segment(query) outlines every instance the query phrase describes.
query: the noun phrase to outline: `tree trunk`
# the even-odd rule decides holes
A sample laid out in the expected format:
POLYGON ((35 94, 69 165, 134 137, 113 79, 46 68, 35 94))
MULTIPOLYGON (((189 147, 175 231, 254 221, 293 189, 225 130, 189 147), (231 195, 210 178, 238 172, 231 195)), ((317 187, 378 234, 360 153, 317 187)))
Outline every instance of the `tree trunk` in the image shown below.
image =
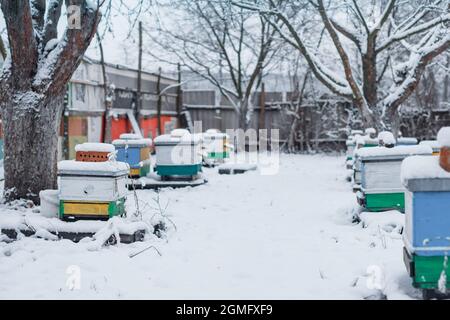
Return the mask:
POLYGON ((29 199, 38 205, 39 201, 39 191, 47 189, 57 189, 57 146, 63 106, 64 94, 54 97, 48 97, 40 99, 32 92, 14 96, 2 111, 2 116, 4 129, 4 141, 5 159, 4 163, 5 177, 5 197, 8 202, 17 199, 29 199), (33 101, 29 99, 37 99, 33 101))

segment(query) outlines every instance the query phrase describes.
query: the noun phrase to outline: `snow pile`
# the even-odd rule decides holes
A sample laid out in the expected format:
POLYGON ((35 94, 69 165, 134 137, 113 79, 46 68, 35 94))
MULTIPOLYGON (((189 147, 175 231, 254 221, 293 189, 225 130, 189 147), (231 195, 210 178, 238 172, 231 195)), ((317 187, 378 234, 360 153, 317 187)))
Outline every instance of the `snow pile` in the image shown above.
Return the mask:
POLYGON ((364 148, 358 149, 356 153, 358 157, 362 158, 375 157, 400 156, 423 155, 431 155, 432 151, 431 147, 426 145, 414 145, 412 146, 397 146, 393 148, 379 147, 374 147, 364 148))
POLYGON ((99 172, 112 173, 129 172, 129 164, 122 162, 111 161, 101 162, 80 162, 73 160, 65 160, 67 161, 62 161, 58 163, 58 171, 61 172, 99 172))
MULTIPOLYGON (((62 232, 77 233, 97 233, 111 224, 111 220, 107 221, 87 220, 82 220, 74 222, 66 222, 56 218, 48 218, 43 216, 42 214, 29 212, 21 213, 13 211, 2 211, 0 214, 0 228, 6 230, 45 230, 50 233, 57 234, 62 232)), ((113 221, 114 227, 118 233, 123 234, 131 235, 140 230, 144 230, 153 231, 149 229, 149 224, 143 221, 135 221, 131 219, 125 219, 116 217, 113 221)))
POLYGON ((417 179, 428 179, 443 178, 450 179, 450 173, 446 171, 440 166, 439 161, 439 157, 417 156, 413 156, 405 159, 402 164, 401 173, 401 180, 405 186, 408 180, 417 179))
POLYGON ((394 136, 391 132, 385 131, 381 132, 380 132, 378 136, 379 145, 384 146, 393 146, 396 144, 396 140, 394 136))
POLYGON ((49 218, 58 217, 60 201, 59 200, 59 190, 44 190, 39 193, 41 204, 41 209, 42 215, 49 218))
POLYGON ((106 152, 111 153, 115 152, 115 148, 112 144, 100 143, 82 143, 84 144, 79 144, 75 146, 75 151, 78 152, 106 152))
POLYGON ((365 134, 369 136, 373 136, 376 135, 376 129, 374 128, 368 128, 365 130, 365 134))
POLYGON ((437 139, 439 143, 442 147, 450 147, 450 127, 445 127, 441 128, 438 134, 437 139))
POLYGON ((369 136, 362 136, 358 135, 354 137, 357 145, 361 145, 363 146, 367 144, 376 145, 378 145, 378 140, 376 139, 374 139, 369 136))

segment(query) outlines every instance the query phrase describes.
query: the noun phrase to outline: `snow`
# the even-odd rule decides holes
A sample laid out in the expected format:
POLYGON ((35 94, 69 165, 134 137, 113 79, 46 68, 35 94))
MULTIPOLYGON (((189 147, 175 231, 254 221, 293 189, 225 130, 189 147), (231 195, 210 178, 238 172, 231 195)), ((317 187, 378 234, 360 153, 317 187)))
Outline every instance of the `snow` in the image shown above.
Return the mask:
POLYGON ((381 132, 380 132, 378 136, 379 144, 382 145, 394 145, 396 144, 396 140, 394 136, 391 132, 385 131, 381 132))
POLYGON ((115 148, 112 144, 98 143, 84 143, 75 146, 75 151, 78 152, 106 152, 111 153, 115 152, 115 148))
POLYGON ((438 133, 437 139, 439 143, 442 147, 450 147, 450 127, 442 127, 438 133))
POLYGON ((135 146, 137 145, 140 146, 142 145, 147 146, 151 146, 153 145, 153 141, 152 140, 147 138, 145 139, 140 138, 138 139, 129 140, 127 139, 121 139, 115 140, 111 143, 116 146, 118 145, 122 145, 135 146))
POLYGON ((368 135, 375 135, 377 131, 376 130, 375 128, 368 128, 365 130, 365 134, 368 135))
POLYGON ((121 140, 137 140, 142 139, 142 136, 138 134, 128 133, 124 133, 126 134, 121 134, 120 137, 121 140))
POLYGON ((397 143, 401 145, 417 145, 418 143, 418 142, 417 138, 409 137, 400 137, 402 138, 398 138, 397 143))
POLYGON ((127 163, 114 161, 98 162, 81 162, 73 160, 68 160, 66 161, 62 161, 58 163, 58 171, 71 172, 99 172, 112 173, 129 172, 129 166, 127 163))
POLYGON ((443 178, 450 179, 450 173, 446 171, 440 166, 439 161, 439 157, 418 156, 414 156, 405 159, 402 164, 401 175, 402 184, 406 185, 407 181, 414 179, 426 179, 443 178))
POLYGON ((188 130, 180 129, 176 129, 170 134, 161 135, 154 139, 155 146, 156 145, 161 144, 165 144, 170 143, 168 144, 177 143, 198 143, 202 140, 201 139, 200 135, 198 134, 191 135, 188 130))
POLYGON ((392 148, 382 147, 375 147, 361 148, 356 151, 356 155, 361 158, 376 157, 400 156, 421 155, 431 155, 432 151, 431 147, 426 145, 415 145, 411 146, 397 146, 392 148))
MULTIPOLYGON (((420 298, 420 293, 412 287, 402 260, 402 244, 396 229, 385 225, 402 218, 391 213, 387 219, 384 214, 363 215, 365 223, 352 223, 352 217, 358 210, 350 185, 345 182, 344 157, 281 155, 280 170, 277 175, 264 176, 255 171, 236 176, 218 175, 217 169, 204 169, 210 183, 195 188, 177 189, 163 189, 159 193, 149 190, 137 191, 144 220, 156 213, 158 207, 167 208, 165 215, 177 225, 162 239, 151 237, 140 243, 102 247, 89 239, 78 244, 67 241, 46 241, 42 239, 24 238, 12 243, 0 242, 0 299, 261 299, 374 299, 385 296, 389 299, 403 299, 420 298), (66 272, 73 269, 80 270, 80 287, 72 290, 66 284, 70 277, 66 272), (158 250, 148 250, 133 258, 129 257, 152 246, 158 250), (383 285, 377 286, 378 276, 382 276, 383 285)), ((0 226, 24 214, 15 213, 1 206, 0 226)), ((134 198, 130 195, 126 204, 129 211, 134 212, 134 198)), ((68 225, 76 229, 82 224, 94 224, 98 222, 81 221, 68 225)), ((25 218, 33 223, 31 209, 25 209, 25 218)), ((55 219, 51 221, 58 227, 59 221, 55 219)))
POLYGON ((435 150, 436 149, 440 149, 441 147, 440 143, 436 140, 425 140, 420 142, 420 145, 427 145, 431 147, 435 150))

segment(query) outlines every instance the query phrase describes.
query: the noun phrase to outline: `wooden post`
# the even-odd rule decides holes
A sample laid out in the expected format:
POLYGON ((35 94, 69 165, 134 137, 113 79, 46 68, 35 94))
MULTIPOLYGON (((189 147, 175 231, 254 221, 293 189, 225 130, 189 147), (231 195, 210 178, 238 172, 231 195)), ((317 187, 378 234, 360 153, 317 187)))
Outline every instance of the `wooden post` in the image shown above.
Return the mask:
POLYGON ((63 116, 63 159, 65 160, 69 160, 69 105, 70 95, 69 91, 71 87, 69 83, 66 88, 66 94, 64 99, 63 116))
POLYGON ((135 110, 134 115, 135 113, 135 117, 138 122, 139 125, 140 123, 140 114, 142 106, 142 65, 143 49, 142 51, 143 45, 143 40, 142 35, 143 33, 142 22, 139 22, 139 43, 138 64, 138 70, 137 89, 137 93, 135 110))
POLYGON ((181 66, 179 62, 177 67, 178 71, 178 80, 177 97, 176 102, 177 122, 177 128, 180 128, 181 126, 181 111, 183 102, 182 97, 182 92, 181 83, 182 79, 181 70, 181 66))
POLYGON ((105 61, 104 56, 104 52, 101 37, 97 31, 97 40, 99 44, 100 56, 100 60, 102 71, 103 82, 104 98, 104 103, 105 109, 103 119, 103 125, 102 142, 106 143, 110 143, 112 139, 111 134, 111 125, 112 127, 110 112, 112 108, 112 94, 110 94, 109 82, 107 77, 105 61))
POLYGON ((260 105, 259 124, 259 129, 265 129, 265 107, 266 101, 265 84, 266 83, 262 82, 261 87, 260 105))
POLYGON ((158 131, 158 135, 159 135, 163 134, 161 116, 162 108, 162 104, 161 85, 161 74, 162 72, 161 67, 159 67, 157 83, 157 94, 158 98, 157 103, 157 115, 158 131))

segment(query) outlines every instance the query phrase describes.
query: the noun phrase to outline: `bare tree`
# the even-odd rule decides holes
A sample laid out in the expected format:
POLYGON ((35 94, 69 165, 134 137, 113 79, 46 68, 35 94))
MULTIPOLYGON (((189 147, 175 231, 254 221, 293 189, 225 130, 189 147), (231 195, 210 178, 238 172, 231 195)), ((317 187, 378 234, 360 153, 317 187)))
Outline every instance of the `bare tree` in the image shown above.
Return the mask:
POLYGON ((61 18, 63 0, 0 0, 1 10, 6 22, 9 44, 9 50, 0 81, 0 102, 4 133, 5 163, 5 200, 24 199, 39 201, 38 193, 43 189, 56 188, 58 132, 61 120, 66 85, 79 64, 96 31, 101 16, 97 5, 85 0, 66 0, 65 4, 68 9, 68 25, 61 39, 58 39, 58 22, 61 18))
MULTIPOLYGON (((280 0, 261 0, 259 1, 234 1, 235 6, 259 12, 278 30, 280 36, 302 54, 316 78, 332 92, 351 101, 360 112, 367 126, 382 127, 389 127, 402 103, 411 95, 417 86, 426 68, 434 58, 449 49, 450 43, 449 23, 450 19, 450 6, 447 1, 438 0, 422 1, 404 1, 390 0, 386 1, 346 0, 339 2, 330 1, 328 6, 321 0, 296 1, 280 0), (292 18, 293 12, 305 10, 318 17, 321 24, 327 31, 328 39, 339 59, 340 69, 326 62, 336 63, 324 56, 323 52, 315 50, 302 28, 302 22, 292 18), (355 62, 353 55, 358 58, 355 62)), ((309 38, 315 36, 309 33, 309 38)))
POLYGON ((180 12, 181 17, 177 20, 173 13, 170 27, 161 22, 156 29, 152 29, 148 33, 152 39, 152 45, 148 47, 148 53, 159 60, 175 65, 180 63, 182 67, 196 74, 210 82, 233 106, 239 116, 240 128, 247 128, 249 121, 251 97, 253 93, 259 86, 262 78, 261 74, 271 61, 276 51, 273 46, 275 29, 261 16, 233 6, 229 0, 219 1, 193 0, 177 0, 171 4, 170 9, 180 12))

